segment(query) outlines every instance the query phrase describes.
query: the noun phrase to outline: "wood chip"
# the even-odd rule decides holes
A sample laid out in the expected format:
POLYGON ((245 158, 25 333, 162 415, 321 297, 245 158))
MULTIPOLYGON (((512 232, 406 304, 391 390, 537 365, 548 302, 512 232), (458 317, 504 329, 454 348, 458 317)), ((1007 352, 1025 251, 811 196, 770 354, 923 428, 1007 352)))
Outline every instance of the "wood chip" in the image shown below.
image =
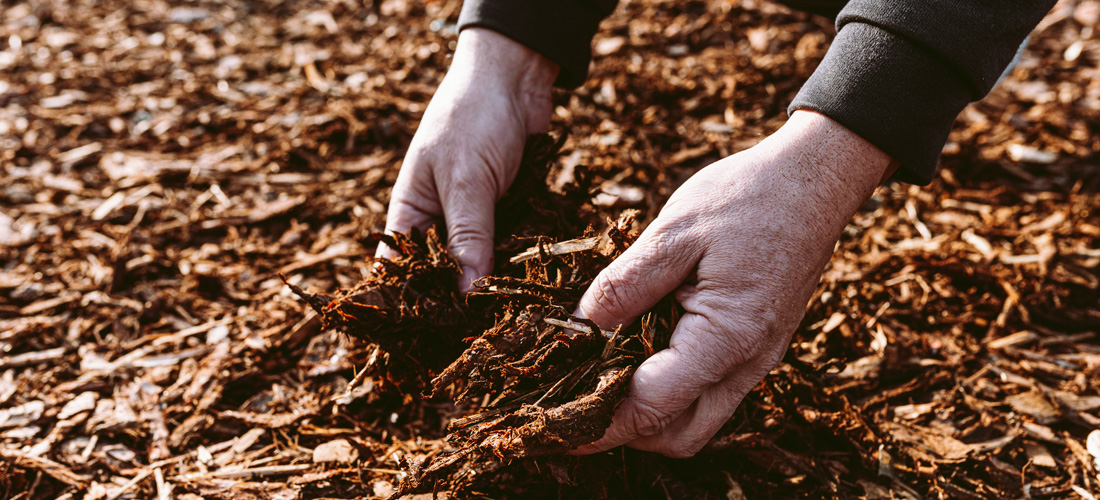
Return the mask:
POLYGON ((67 350, 65 346, 41 351, 25 353, 17 355, 0 358, 0 368, 15 367, 20 367, 42 363, 51 362, 63 357, 67 350))
POLYGON ((529 248, 523 252, 513 257, 509 260, 512 264, 525 262, 538 257, 542 251, 550 255, 561 255, 585 251, 593 249, 599 244, 599 236, 594 237, 577 239, 554 243, 542 248, 537 246, 529 248))
POLYGON ((61 464, 45 458, 28 455, 16 450, 0 447, 0 457, 11 462, 17 466, 40 471, 67 485, 80 489, 86 488, 90 482, 90 478, 77 474, 67 467, 61 464))
POLYGON ((312 459, 314 463, 324 463, 328 462, 347 463, 354 463, 358 458, 359 454, 357 449, 344 439, 336 439, 320 445, 316 447, 313 451, 312 459))

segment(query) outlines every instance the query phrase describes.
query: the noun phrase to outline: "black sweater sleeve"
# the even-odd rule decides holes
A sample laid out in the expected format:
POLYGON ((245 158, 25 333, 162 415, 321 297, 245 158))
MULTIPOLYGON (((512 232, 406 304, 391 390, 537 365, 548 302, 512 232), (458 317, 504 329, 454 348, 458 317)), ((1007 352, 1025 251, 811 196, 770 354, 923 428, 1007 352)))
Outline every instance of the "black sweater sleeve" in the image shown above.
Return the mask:
MULTIPOLYGON (((903 181, 925 184, 933 178, 938 159, 956 116, 970 102, 979 99, 991 90, 1027 35, 1053 5, 1056 0, 851 0, 837 16, 837 35, 824 59, 789 107, 789 113, 802 109, 814 110, 834 119, 887 153, 902 165, 895 177, 903 181)), ((475 26, 488 28, 514 39, 559 64, 563 68, 556 84, 567 88, 583 84, 591 55, 590 44, 600 21, 614 9, 617 0, 466 0, 460 15, 459 28, 475 26)))
POLYGON ((915 0, 909 1, 851 0, 837 17, 838 33, 824 59, 789 107, 790 112, 801 109, 815 110, 839 122, 890 155, 902 165, 895 177, 903 181, 926 184, 933 178, 938 159, 956 116, 969 102, 980 99, 991 90, 1025 38, 1055 2, 1051 0, 915 0))
POLYGON ((465 0, 459 18, 459 30, 469 27, 484 27, 500 33, 528 47, 558 64, 561 68, 556 85, 569 88, 581 85, 586 77, 591 56, 591 42, 598 28, 600 21, 611 13, 617 4, 617 0, 465 0))

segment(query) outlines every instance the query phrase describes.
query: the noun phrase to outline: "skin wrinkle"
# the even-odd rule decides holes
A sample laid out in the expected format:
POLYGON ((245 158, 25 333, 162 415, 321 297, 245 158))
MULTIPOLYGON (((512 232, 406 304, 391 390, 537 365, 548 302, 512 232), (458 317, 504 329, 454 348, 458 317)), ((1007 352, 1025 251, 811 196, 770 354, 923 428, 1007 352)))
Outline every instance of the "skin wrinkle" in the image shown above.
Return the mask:
MULTIPOLYGON (((692 305, 689 310, 690 313, 703 319, 706 325, 720 325, 728 328, 728 336, 716 331, 694 331, 695 335, 708 335, 727 348, 717 351, 723 353, 731 353, 731 356, 718 356, 719 370, 723 373, 713 382, 717 383, 725 373, 737 366, 745 363, 752 357, 754 348, 744 341, 744 333, 754 331, 732 317, 726 317, 730 311, 723 311, 717 308, 706 306, 696 307, 692 305), (735 324, 740 328, 730 328, 735 324)), ((674 349, 692 337, 682 337, 674 338, 670 343, 670 349, 674 349)), ((705 296, 693 298, 692 302, 696 303, 703 302, 708 291, 704 290, 699 293, 705 296)), ((726 301, 730 304, 739 304, 737 297, 727 297, 726 301)), ((718 296, 717 292, 711 291, 709 295, 718 296)), ((690 308, 686 304, 684 308, 690 308)))
MULTIPOLYGON (((615 283, 623 278, 614 276, 610 276, 615 271, 605 271, 600 273, 602 275, 606 272, 610 277, 600 279, 599 276, 593 286, 595 290, 592 300, 594 303, 593 307, 606 311, 611 311, 610 315, 616 312, 624 313, 625 311, 620 295, 617 291, 615 283)), ((615 325, 614 328, 616 328, 621 325, 615 325)))
POLYGON ((660 268, 665 268, 672 267, 674 252, 675 248, 679 245, 680 239, 676 234, 680 230, 669 228, 663 230, 659 227, 653 231, 649 231, 648 234, 643 234, 644 244, 639 247, 639 253, 646 254, 645 261, 660 268))
MULTIPOLYGON (((516 116, 524 116, 527 109, 525 127, 528 134, 533 134, 546 132, 549 128, 550 116, 552 113, 552 92, 535 89, 534 90, 524 91, 521 96, 522 104, 516 103, 512 112, 516 116)), ((524 86, 536 86, 537 83, 528 81, 524 86)))
MULTIPOLYGON (((692 403, 682 414, 672 421, 666 429, 667 434, 679 436, 680 438, 673 442, 665 441, 663 452, 671 453, 680 458, 687 458, 683 455, 690 453, 694 443, 688 439, 684 439, 686 435, 691 435, 692 429, 701 419, 705 419, 707 413, 705 400, 701 397, 692 403)), ((643 446, 647 437, 642 437, 631 442, 643 446)), ((708 387, 701 394, 710 394, 715 387, 708 387)))
MULTIPOLYGON (((690 370, 692 380, 703 387, 709 386, 720 382, 729 370, 741 364, 744 360, 739 357, 731 357, 723 361, 721 356, 715 358, 712 354, 712 348, 707 341, 709 337, 712 341, 721 342, 721 337, 697 327, 694 331, 689 330, 690 326, 685 328, 684 332, 692 334, 688 336, 681 335, 680 341, 674 346, 670 346, 671 355, 690 370)), ((708 317, 701 313, 691 313, 692 318, 685 314, 684 321, 696 320, 708 317)), ((736 341, 732 341, 734 345, 740 345, 736 341)))
MULTIPOLYGON (((507 188, 514 180, 514 176, 507 173, 503 176, 499 175, 496 169, 485 169, 480 172, 489 177, 487 184, 495 187, 493 194, 494 201, 498 201, 503 195, 507 188)), ((518 162, 520 160, 513 158, 507 158, 507 155, 493 150, 497 148, 488 148, 480 150, 477 154, 480 161, 486 164, 502 163, 514 160, 518 162)), ((458 176, 462 170, 456 169, 451 175, 458 176)), ((461 190, 461 185, 454 187, 461 190)))
MULTIPOLYGON (((777 270, 794 267, 778 263, 774 258, 778 255, 760 251, 754 246, 751 251, 735 248, 713 255, 708 255, 703 263, 709 267, 711 262, 716 262, 713 265, 722 267, 719 272, 712 272, 701 278, 699 292, 715 290, 731 289, 741 291, 755 287, 765 286, 769 283, 776 282, 783 277, 777 270), (765 254, 759 258, 737 259, 748 262, 735 269, 730 269, 722 265, 722 261, 754 254, 758 255, 765 254)), ((715 298, 719 303, 728 307, 733 304, 727 295, 721 294, 715 298)), ((750 311, 754 314, 759 314, 765 311, 750 311)), ((703 296, 698 300, 705 300, 709 297, 703 296)), ((799 261, 791 259, 794 263, 799 261)))
POLYGON ((737 403, 751 390, 752 386, 746 386, 742 381, 746 378, 752 378, 760 369, 754 366, 744 366, 739 370, 731 373, 720 382, 700 395, 697 406, 698 410, 695 417, 707 423, 706 429, 700 429, 694 432, 691 428, 685 429, 684 434, 691 436, 690 445, 693 454, 701 448, 715 431, 722 426, 732 413, 727 414, 726 409, 737 403))
MULTIPOLYGON (((484 243, 490 243, 492 240, 491 236, 484 234, 481 228, 472 224, 468 219, 457 218, 447 223, 448 235, 448 246, 459 248, 464 247, 466 243, 473 241, 484 243)), ((461 259, 462 255, 455 255, 461 259)))
POLYGON ((651 436, 656 435, 668 427, 672 419, 670 415, 665 411, 650 405, 644 401, 636 400, 631 404, 631 414, 633 427, 642 436, 651 436))
MULTIPOLYGON (((592 319, 605 328, 614 328, 631 322, 645 310, 637 308, 638 304, 654 304, 680 284, 695 266, 695 256, 685 256, 685 251, 677 251, 689 238, 678 236, 679 232, 664 225, 655 225, 647 229, 635 244, 623 254, 629 257, 612 264, 600 272, 592 285, 586 301, 582 299, 575 314, 592 319), (625 290, 616 285, 617 282, 635 284, 625 290), (634 308, 625 302, 623 297, 633 297, 634 308), (646 280, 655 274, 662 277, 663 281, 646 280), (590 316, 594 310, 602 312, 594 317, 590 316), (644 297, 639 302, 636 297, 644 297)), ((691 226, 672 221, 671 227, 682 227, 690 230, 691 226)), ((692 250, 687 250, 688 255, 694 254, 692 250)))
POLYGON ((444 181, 450 188, 439 194, 442 199, 442 205, 445 207, 455 207, 469 204, 477 199, 481 187, 485 186, 491 177, 487 174, 483 173, 479 174, 476 173, 472 175, 462 175, 448 174, 444 181))

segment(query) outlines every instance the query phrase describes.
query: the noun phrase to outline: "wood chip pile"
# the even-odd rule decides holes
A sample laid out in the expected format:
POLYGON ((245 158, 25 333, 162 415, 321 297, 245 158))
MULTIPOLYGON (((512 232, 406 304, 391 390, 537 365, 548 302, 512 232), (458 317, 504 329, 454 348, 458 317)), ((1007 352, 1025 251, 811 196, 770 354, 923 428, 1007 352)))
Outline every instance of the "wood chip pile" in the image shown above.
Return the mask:
POLYGON ((489 337, 501 311, 539 311, 548 347, 585 334, 566 307, 591 276, 575 276, 564 295, 542 280, 589 254, 588 273, 614 254, 600 237, 631 209, 643 227, 682 180, 714 160, 751 146, 783 123, 786 105, 825 53, 832 33, 829 21, 764 2, 623 2, 594 42, 594 67, 584 87, 555 95, 554 138, 534 147, 550 164, 528 169, 499 210, 498 278, 469 300, 446 288, 448 261, 431 235, 415 236, 407 246, 436 265, 414 269, 398 260, 389 278, 416 276, 418 297, 430 298, 394 342, 322 327, 330 300, 302 301, 282 279, 309 294, 334 294, 354 322, 385 309, 351 292, 377 272, 371 259, 400 161, 453 50, 459 1, 91 1, 29 0, 0 10, 0 498, 158 499, 377 498, 407 492, 444 497, 775 498, 1092 498, 1100 493, 1100 40, 1100 1, 1064 0, 1036 30, 1019 66, 990 96, 963 112, 944 151, 944 169, 930 187, 883 186, 849 224, 784 361, 753 391, 719 435, 695 458, 680 461, 623 449, 583 458, 551 453, 529 460, 504 427, 524 428, 588 394, 614 396, 630 363, 615 356, 645 351, 644 342, 610 348, 601 334, 575 366, 592 365, 568 391, 561 374, 534 369, 540 357, 510 359, 502 367, 534 378, 513 388, 456 368, 459 384, 439 383, 435 399, 415 391, 489 337), (475 466, 448 470, 449 482, 420 481, 432 466, 475 459, 475 466), (396 363, 426 345, 449 354, 396 363), (531 204, 536 192, 553 203, 531 204))

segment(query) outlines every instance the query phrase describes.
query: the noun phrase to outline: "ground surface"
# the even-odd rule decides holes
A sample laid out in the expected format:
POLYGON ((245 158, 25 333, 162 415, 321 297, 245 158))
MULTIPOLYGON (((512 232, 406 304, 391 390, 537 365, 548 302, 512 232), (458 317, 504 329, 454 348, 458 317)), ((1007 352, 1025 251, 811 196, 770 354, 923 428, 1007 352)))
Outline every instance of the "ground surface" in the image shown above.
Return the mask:
MULTIPOLYGON (((0 19, 0 498, 338 498, 388 496, 400 477, 402 460, 440 452, 451 405, 398 395, 391 385, 356 373, 379 357, 374 347, 320 329, 320 321, 276 276, 317 291, 351 287, 362 278, 403 152, 455 46, 458 1, 194 1, 54 1, 7 4, 0 19)), ((887 186, 852 220, 784 361, 750 396, 718 438, 694 460, 671 460, 623 450, 564 464, 577 484, 561 486, 542 468, 515 463, 459 494, 490 497, 739 498, 1091 498, 1100 491, 1095 462, 1100 443, 1100 382, 1100 76, 1099 1, 1062 1, 1035 32, 1019 66, 991 96, 964 111, 945 149, 944 169, 931 187, 887 186)), ((568 136, 551 179, 568 179, 584 164, 611 196, 599 199, 596 222, 632 206, 648 221, 679 182, 711 161, 750 146, 783 123, 785 106, 825 52, 832 34, 828 21, 761 2, 633 1, 622 4, 595 42, 595 64, 585 87, 558 97, 554 130, 568 136)))

